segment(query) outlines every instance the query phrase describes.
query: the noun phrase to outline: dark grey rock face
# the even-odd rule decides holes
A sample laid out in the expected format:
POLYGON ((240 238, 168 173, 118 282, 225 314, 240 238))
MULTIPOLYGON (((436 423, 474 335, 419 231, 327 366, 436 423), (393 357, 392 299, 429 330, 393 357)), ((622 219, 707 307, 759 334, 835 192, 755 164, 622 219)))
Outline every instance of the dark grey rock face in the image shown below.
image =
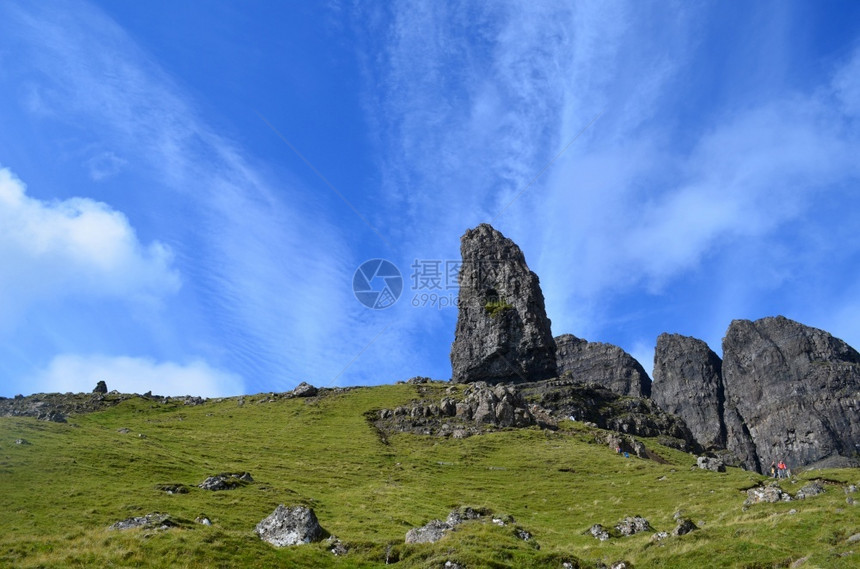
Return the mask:
POLYGON ((757 321, 737 320, 732 322, 723 341, 723 375, 727 405, 736 408, 740 425, 732 429, 727 421, 727 447, 742 458, 744 454, 754 453, 756 458, 753 468, 760 470, 760 465, 784 458, 789 466, 810 464, 835 455, 851 457, 860 449, 860 354, 844 342, 824 331, 806 326, 783 317, 769 317, 757 321), (748 432, 751 445, 743 440, 744 428, 748 432))
POLYGON ((651 397, 660 408, 683 419, 698 442, 706 449, 726 448, 726 427, 723 420, 724 397, 720 358, 701 340, 692 337, 665 333, 658 336, 654 360, 654 378, 651 390, 651 397))
POLYGON ((461 239, 462 264, 459 275, 458 321, 451 353, 452 381, 460 383, 483 381, 490 383, 533 381, 557 376, 556 350, 537 275, 530 271, 519 247, 488 224, 482 224, 466 232, 461 239))
POLYGON ((569 334, 565 334, 555 338, 558 370, 559 375, 568 375, 578 381, 585 383, 594 383, 605 387, 618 394, 639 397, 648 397, 651 392, 651 381, 641 364, 621 348, 611 344, 596 342, 589 342, 569 334))
POLYGON ((255 531, 261 539, 278 547, 298 545, 319 541, 323 538, 326 532, 322 529, 313 510, 302 506, 287 507, 282 504, 276 508, 274 512, 257 524, 255 531))
POLYGON ((92 391, 93 393, 106 394, 108 391, 106 384, 106 382, 102 380, 98 381, 96 386, 92 391))

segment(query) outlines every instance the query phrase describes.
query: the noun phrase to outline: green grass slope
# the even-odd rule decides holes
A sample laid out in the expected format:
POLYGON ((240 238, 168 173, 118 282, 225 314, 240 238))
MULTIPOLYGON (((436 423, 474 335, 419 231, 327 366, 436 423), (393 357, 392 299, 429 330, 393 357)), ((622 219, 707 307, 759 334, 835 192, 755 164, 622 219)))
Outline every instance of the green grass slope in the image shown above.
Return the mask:
MULTIPOLYGON (((501 431, 459 440, 401 434, 382 438, 364 416, 370 411, 404 404, 416 397, 415 385, 397 385, 356 389, 314 398, 268 401, 265 395, 217 400, 193 407, 135 397, 107 410, 71 417, 66 425, 25 418, 0 418, 0 567, 104 567, 383 567, 387 560, 401 568, 442 567, 449 559, 469 568, 560 568, 565 561, 584 568, 624 560, 636 567, 860 567, 860 543, 846 539, 860 531, 860 506, 851 505, 841 485, 828 483, 826 493, 803 501, 743 507, 746 489, 765 478, 736 468, 720 474, 691 468, 696 458, 643 439, 666 463, 623 457, 595 442, 592 430, 569 421, 557 432, 528 429, 501 431), (313 506, 322 526, 350 547, 348 555, 335 557, 323 543, 278 549, 262 541, 254 534, 254 526, 280 504, 313 506), (508 515, 535 537, 530 543, 516 538, 513 524, 465 523, 435 544, 404 545, 405 532, 463 505, 488 508, 500 516, 508 515), (627 515, 644 515, 656 530, 672 531, 678 509, 701 526, 696 532, 655 542, 649 533, 601 542, 584 533, 595 522, 610 527, 627 515), (180 526, 165 530, 109 530, 111 523, 152 512, 169 513, 180 526), (234 490, 214 492, 195 487, 210 474, 249 471, 256 481, 234 490), (186 484, 190 492, 170 495, 158 488, 167 484, 186 484), (211 527, 193 522, 201 514, 212 520, 211 527), (14 444, 21 437, 31 444, 14 444)), ((860 470, 806 472, 782 487, 793 494, 810 478, 859 484, 860 470)))

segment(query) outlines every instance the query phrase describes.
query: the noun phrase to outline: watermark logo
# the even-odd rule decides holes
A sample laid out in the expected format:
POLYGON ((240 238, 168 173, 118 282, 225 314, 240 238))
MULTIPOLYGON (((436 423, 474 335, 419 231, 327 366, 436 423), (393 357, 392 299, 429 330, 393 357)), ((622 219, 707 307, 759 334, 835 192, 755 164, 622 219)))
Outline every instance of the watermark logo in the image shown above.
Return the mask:
POLYGON ((398 268, 392 263, 383 259, 371 259, 359 266, 354 275, 353 282, 353 289, 356 299, 367 307, 373 309, 384 309, 393 305, 399 298, 403 289, 403 278, 398 268))
MULTIPOLYGON (((469 278, 475 280, 501 278, 511 260, 482 260, 478 262, 472 261, 465 264, 459 260, 429 259, 415 259, 411 266, 410 280, 412 297, 410 302, 413 307, 442 309, 457 306, 460 273, 465 271, 469 278)), ((365 262, 356 270, 353 280, 353 288, 356 298, 365 306, 372 309, 385 309, 397 302, 404 290, 404 280, 398 268, 388 260, 374 259, 365 262)))

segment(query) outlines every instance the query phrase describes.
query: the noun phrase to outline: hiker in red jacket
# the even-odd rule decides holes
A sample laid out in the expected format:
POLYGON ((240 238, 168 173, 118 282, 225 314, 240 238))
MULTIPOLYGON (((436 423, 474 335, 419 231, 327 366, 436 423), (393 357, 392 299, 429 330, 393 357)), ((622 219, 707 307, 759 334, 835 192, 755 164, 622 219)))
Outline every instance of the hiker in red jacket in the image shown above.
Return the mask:
POLYGON ((786 477, 786 466, 785 462, 781 459, 778 464, 777 466, 778 472, 778 478, 782 479, 786 477))

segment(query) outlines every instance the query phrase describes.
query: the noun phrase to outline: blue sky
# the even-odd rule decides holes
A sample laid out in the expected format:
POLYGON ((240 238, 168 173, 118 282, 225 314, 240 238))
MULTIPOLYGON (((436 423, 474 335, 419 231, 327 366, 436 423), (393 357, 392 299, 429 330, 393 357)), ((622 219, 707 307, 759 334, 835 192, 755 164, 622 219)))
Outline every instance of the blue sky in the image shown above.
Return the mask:
POLYGON ((0 394, 90 390, 100 378, 121 391, 215 396, 290 389, 303 380, 319 386, 386 384, 420 374, 446 380, 456 319, 455 288, 415 288, 412 277, 459 258, 459 238, 467 228, 488 221, 519 244, 542 284, 553 331, 616 344, 635 355, 650 372, 656 338, 662 331, 697 336, 717 351, 731 319, 781 315, 824 329, 860 348, 860 7, 854 2, 669 3, 619 2, 323 2, 12 2, 0 3, 0 394), (368 259, 387 259, 400 268, 405 286, 396 304, 372 311, 356 300, 352 289, 355 270, 368 259))

